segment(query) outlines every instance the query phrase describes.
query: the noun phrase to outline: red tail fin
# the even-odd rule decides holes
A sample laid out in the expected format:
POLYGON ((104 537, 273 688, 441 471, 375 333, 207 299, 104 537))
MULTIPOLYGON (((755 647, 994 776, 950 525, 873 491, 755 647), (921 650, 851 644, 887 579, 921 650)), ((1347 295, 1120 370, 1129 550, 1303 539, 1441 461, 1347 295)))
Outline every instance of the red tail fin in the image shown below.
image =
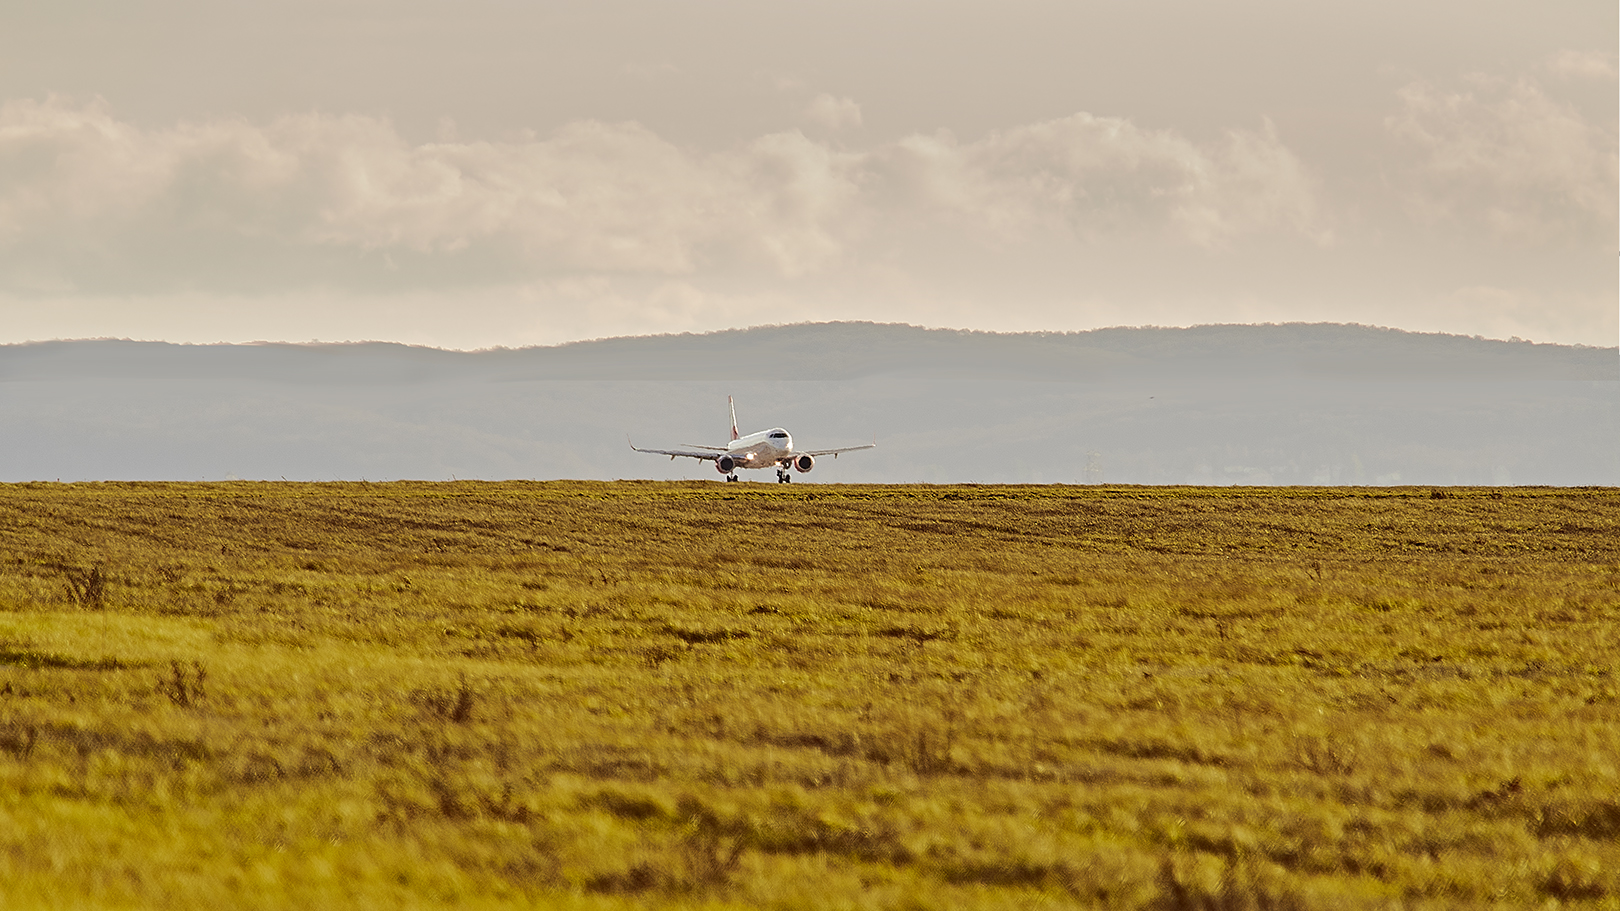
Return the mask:
POLYGON ((738 439, 740 435, 738 430, 734 404, 732 397, 728 395, 728 404, 731 414, 731 435, 730 439, 734 441, 738 439))

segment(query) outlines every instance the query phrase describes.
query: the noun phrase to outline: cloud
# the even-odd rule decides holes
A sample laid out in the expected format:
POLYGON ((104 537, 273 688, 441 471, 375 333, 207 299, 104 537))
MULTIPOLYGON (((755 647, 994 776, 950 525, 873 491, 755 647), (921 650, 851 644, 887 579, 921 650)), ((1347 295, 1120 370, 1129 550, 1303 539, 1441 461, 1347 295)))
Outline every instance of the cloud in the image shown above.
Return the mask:
MULTIPOLYGON (((1541 84, 1527 77, 1511 80, 1475 74, 1465 78, 1461 87, 1443 88, 1426 81, 1412 82, 1398 91, 1399 111, 1385 120, 1387 129, 1401 143, 1418 153, 1418 163, 1404 175, 1407 207, 1420 221, 1476 223, 1503 238, 1548 242, 1571 237, 1612 242, 1616 213, 1617 174, 1616 133, 1612 123, 1599 126, 1572 104, 1550 96, 1541 84)), ((1591 65, 1591 58, 1558 56, 1553 65, 1577 69, 1591 65)))
MULTIPOLYGON (((464 140, 446 123, 435 142, 412 144, 381 117, 308 113, 261 123, 225 118, 150 130, 120 120, 99 100, 81 102, 55 96, 0 105, 0 286, 16 292, 205 290, 268 291, 318 284, 473 285, 579 274, 686 276, 731 270, 760 271, 790 278, 879 258, 907 224, 945 221, 964 237, 996 240, 1056 232, 1076 244, 1132 231, 1207 246, 1265 230, 1321 235, 1311 178, 1268 123, 1258 130, 1231 130, 1209 143, 1088 113, 1022 126, 962 144, 947 134, 915 135, 865 151, 847 151, 788 130, 714 152, 681 147, 636 123, 573 122, 548 137, 490 141, 464 140)), ((858 123, 855 103, 826 96, 834 123, 858 123)))
POLYGON ((948 134, 912 136, 877 154, 894 185, 927 204, 1009 235, 1065 227, 1084 237, 1144 231, 1174 234, 1203 246, 1236 236, 1276 228, 1326 237, 1319 231, 1312 182, 1299 158, 1281 144, 1269 122, 1260 131, 1230 130, 1216 142, 1200 145, 1170 130, 1144 130, 1126 119, 1081 114, 995 133, 978 142, 959 144, 948 134))
POLYGON ((862 117, 860 105, 849 98, 837 98, 825 93, 816 96, 804 112, 805 119, 812 124, 831 131, 837 131, 862 126, 862 117))
POLYGON ((1613 82, 1618 76, 1614 56, 1595 52, 1566 49, 1553 55, 1545 64, 1545 69, 1556 76, 1567 79, 1587 79, 1613 82))
POLYGON ((206 271, 196 254, 227 246, 239 257, 293 250, 341 250, 448 258, 478 249, 520 270, 693 273, 709 255, 759 259, 788 273, 809 268, 839 247, 824 229, 853 190, 840 174, 840 155, 795 133, 764 137, 740 149, 712 155, 682 149, 634 123, 574 122, 546 140, 407 143, 386 120, 362 116, 298 115, 259 125, 235 118, 147 131, 116 120, 102 101, 81 104, 54 97, 43 101, 15 101, 0 107, 0 253, 17 274, 17 261, 54 260, 65 274, 165 266, 142 255, 155 242, 187 253, 197 271, 206 271))

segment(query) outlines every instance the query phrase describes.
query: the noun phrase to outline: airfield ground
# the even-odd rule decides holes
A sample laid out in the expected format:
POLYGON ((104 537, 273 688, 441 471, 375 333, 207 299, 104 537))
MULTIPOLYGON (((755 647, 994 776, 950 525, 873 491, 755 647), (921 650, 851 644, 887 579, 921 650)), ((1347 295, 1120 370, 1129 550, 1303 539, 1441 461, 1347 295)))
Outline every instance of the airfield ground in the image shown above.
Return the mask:
POLYGON ((1560 489, 970 487, 651 483, 0 484, 0 907, 486 907, 989 908, 1620 908, 1620 491, 1560 489))

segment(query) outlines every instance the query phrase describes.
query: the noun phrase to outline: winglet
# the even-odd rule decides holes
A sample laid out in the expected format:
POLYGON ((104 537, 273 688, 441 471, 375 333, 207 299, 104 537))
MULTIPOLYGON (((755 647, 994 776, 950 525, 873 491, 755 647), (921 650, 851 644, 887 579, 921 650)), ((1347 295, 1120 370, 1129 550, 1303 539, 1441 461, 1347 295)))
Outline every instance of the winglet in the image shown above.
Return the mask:
POLYGON ((734 441, 738 439, 740 435, 738 430, 733 397, 728 395, 728 407, 730 408, 731 420, 731 434, 730 439, 734 441))

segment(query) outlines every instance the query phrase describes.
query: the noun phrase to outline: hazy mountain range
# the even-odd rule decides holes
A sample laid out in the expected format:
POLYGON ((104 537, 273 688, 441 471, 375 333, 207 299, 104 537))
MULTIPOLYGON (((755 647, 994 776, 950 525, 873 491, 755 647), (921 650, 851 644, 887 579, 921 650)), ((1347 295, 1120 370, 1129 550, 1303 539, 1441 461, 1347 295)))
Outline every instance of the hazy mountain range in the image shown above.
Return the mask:
POLYGON ((878 442, 879 449, 822 461, 803 481, 1298 484, 1620 484, 1620 353, 1615 349, 1512 342, 1331 324, 1106 329, 1088 332, 999 334, 864 323, 820 323, 687 335, 616 338, 551 347, 458 352, 382 343, 207 345, 101 340, 0 345, 0 480, 62 479, 720 478, 710 465, 630 452, 626 436, 645 446, 724 442, 728 424, 724 397, 734 394, 743 431, 785 425, 802 449, 878 442))

